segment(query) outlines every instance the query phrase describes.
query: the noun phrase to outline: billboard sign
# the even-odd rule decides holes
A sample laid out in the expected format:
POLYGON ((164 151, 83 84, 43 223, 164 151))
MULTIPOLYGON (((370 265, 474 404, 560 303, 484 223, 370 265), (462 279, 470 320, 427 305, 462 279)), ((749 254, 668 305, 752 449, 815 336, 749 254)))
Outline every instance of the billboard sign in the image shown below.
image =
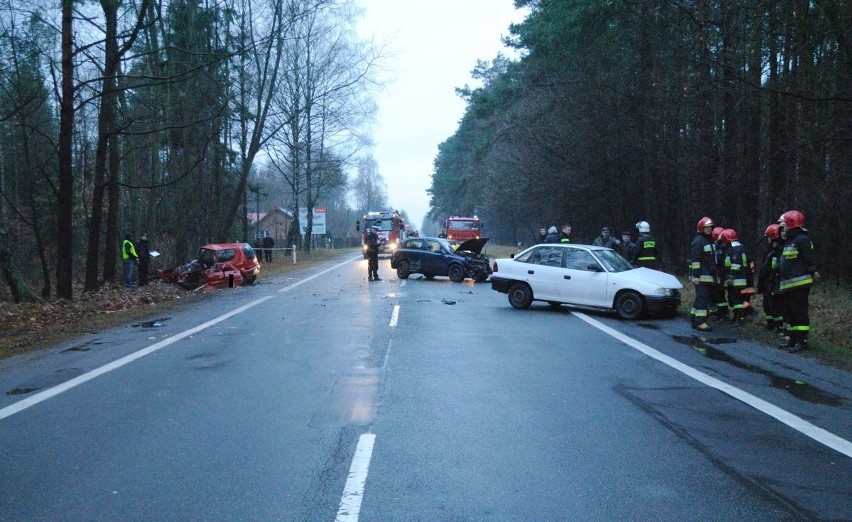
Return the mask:
MULTIPOLYGON (((326 209, 323 207, 315 207, 313 211, 313 218, 312 235, 326 235, 326 209)), ((300 208, 299 212, 300 232, 303 236, 306 234, 308 215, 307 209, 300 208)))

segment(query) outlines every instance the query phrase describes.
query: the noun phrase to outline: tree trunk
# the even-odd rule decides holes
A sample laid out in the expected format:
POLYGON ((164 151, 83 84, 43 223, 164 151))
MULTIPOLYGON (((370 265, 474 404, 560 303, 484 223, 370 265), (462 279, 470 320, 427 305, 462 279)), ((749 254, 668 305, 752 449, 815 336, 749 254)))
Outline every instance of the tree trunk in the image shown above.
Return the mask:
POLYGON ((73 77, 74 73, 72 32, 73 26, 73 0, 62 0, 62 80, 60 108, 60 127, 58 144, 59 178, 59 187, 57 197, 58 238, 56 275, 57 281, 57 294, 59 298, 73 299, 72 279, 73 275, 73 215, 74 195, 73 158, 72 143, 74 127, 74 94, 73 77))

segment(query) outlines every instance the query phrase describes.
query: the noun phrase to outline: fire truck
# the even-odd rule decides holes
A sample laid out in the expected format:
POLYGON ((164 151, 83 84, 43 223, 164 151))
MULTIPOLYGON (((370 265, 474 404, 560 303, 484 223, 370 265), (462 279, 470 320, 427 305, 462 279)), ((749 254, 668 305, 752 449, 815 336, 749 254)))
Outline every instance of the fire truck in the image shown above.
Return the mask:
POLYGON ((472 239, 481 239, 481 222, 477 216, 470 217, 450 216, 445 223, 445 234, 447 239, 451 239, 459 242, 463 242, 472 239))
POLYGON ((380 252, 388 252, 393 253, 405 237, 405 223, 403 217, 395 210, 388 211, 371 211, 362 216, 363 229, 360 227, 360 223, 356 220, 356 230, 361 230, 362 242, 362 252, 365 258, 367 257, 367 235, 371 228, 378 226, 376 232, 379 238, 380 246, 380 252))

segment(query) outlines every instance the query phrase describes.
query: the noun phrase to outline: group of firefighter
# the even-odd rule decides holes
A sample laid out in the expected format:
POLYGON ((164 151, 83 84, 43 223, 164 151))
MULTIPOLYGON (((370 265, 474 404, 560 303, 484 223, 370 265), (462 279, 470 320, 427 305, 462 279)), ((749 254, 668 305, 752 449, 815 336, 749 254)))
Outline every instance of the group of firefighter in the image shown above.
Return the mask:
POLYGON ((748 312, 750 295, 754 293, 762 294, 767 329, 781 334, 786 338, 780 346, 792 353, 807 349, 810 328, 809 313, 809 294, 812 284, 821 277, 816 270, 813 245, 804 226, 805 220, 803 213, 797 210, 790 210, 781 215, 778 222, 765 227, 765 237, 769 247, 759 270, 756 291, 753 287, 753 267, 735 229, 717 226, 710 217, 702 217, 697 224, 697 234, 690 247, 690 277, 695 286, 695 298, 691 312, 692 328, 701 331, 711 331, 708 321, 726 322, 737 326, 742 325, 748 312))

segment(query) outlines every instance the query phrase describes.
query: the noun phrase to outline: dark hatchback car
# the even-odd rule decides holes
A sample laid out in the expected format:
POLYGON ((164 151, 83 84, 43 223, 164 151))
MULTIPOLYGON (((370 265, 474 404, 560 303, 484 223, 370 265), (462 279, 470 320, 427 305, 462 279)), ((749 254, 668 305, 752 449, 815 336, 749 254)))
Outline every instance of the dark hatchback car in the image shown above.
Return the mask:
POLYGON ((481 253, 488 238, 474 239, 462 243, 442 238, 419 237, 406 239, 391 257, 391 267, 397 270, 397 274, 400 279, 407 279, 412 273, 420 273, 430 280, 437 276, 448 276, 453 282, 461 282, 467 277, 479 282, 486 281, 492 270, 489 259, 481 253))

